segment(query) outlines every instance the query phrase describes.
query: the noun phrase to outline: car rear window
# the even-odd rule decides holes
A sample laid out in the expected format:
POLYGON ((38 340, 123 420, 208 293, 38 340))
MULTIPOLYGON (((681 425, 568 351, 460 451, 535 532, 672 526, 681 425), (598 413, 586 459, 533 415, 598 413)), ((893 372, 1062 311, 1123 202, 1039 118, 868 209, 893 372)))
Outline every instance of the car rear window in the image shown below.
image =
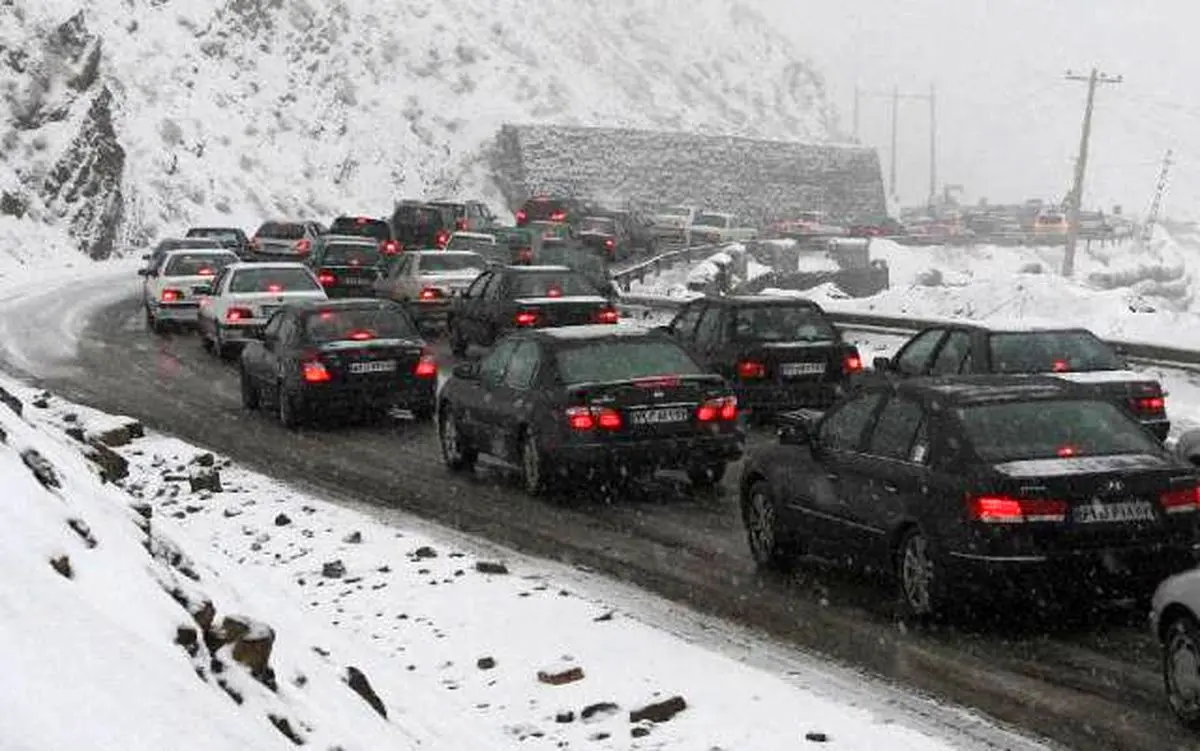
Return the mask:
POLYGON ((240 231, 232 228, 217 228, 192 228, 187 231, 186 236, 190 238, 238 239, 240 238, 240 231))
POLYGON ((580 274, 569 272, 545 272, 541 273, 527 273, 515 275, 513 293, 513 298, 535 298, 597 295, 597 289, 580 274))
POLYGON ((496 247, 496 243, 492 240, 482 238, 466 237, 459 235, 453 235, 446 247, 447 250, 460 250, 473 251, 477 250, 494 251, 496 247))
POLYGON ((704 372, 691 357, 676 343, 658 337, 641 339, 621 337, 587 342, 560 349, 555 356, 560 381, 565 384, 615 381, 673 375, 696 375, 704 372))
POLYGON ((615 234, 616 228, 616 224, 614 220, 609 218, 604 218, 588 217, 583 219, 580 225, 580 230, 586 232, 595 232, 600 233, 615 234))
POLYGON ((1090 332, 1084 331, 1040 331, 1034 332, 994 333, 989 336, 991 371, 997 373, 1028 373, 1115 370, 1123 369, 1125 365, 1109 345, 1090 332))
POLYGON ((324 265, 341 266, 371 266, 381 264, 383 257, 377 246, 353 243, 332 243, 325 246, 322 254, 321 261, 324 265))
POLYGON ((528 220, 532 221, 543 220, 551 220, 553 216, 560 213, 565 214, 568 209, 563 202, 552 200, 532 200, 527 202, 523 208, 525 210, 528 220))
POLYGON ((394 216, 394 222, 400 224, 422 226, 440 226, 444 223, 442 214, 439 210, 427 207, 409 206, 402 206, 397 209, 394 216))
POLYGON ((706 226, 722 228, 726 226, 727 217, 717 214, 703 213, 698 216, 693 223, 697 226, 706 226))
POLYGON ((255 236, 288 240, 295 240, 303 238, 306 233, 304 225, 299 223, 266 222, 256 232, 255 236))
POLYGON ((736 340, 772 342, 835 340, 838 332, 825 315, 814 307, 799 305, 767 305, 736 308, 734 315, 733 335, 736 340))
POLYGON ((369 237, 382 241, 391 240, 391 231, 389 225, 383 220, 364 217, 338 217, 331 225, 328 234, 369 237))
POLYGON ((305 268, 248 268, 236 270, 230 282, 229 291, 233 293, 246 293, 300 291, 311 291, 323 289, 305 268))
POLYGON ((193 248, 222 248, 222 243, 214 239, 196 238, 170 238, 160 242, 156 248, 156 251, 163 252, 170 250, 193 248))
POLYGON ((420 272, 439 272, 473 270, 481 272, 487 265, 483 258, 476 254, 456 253, 451 255, 427 254, 422 255, 420 262, 420 272))
POLYGON ((979 456, 989 462, 1128 454, 1159 454, 1162 448, 1135 419, 1111 403, 1095 400, 1037 400, 1039 401, 1002 403, 964 407, 956 411, 969 442, 979 456))
POLYGON ((374 305, 369 307, 355 308, 342 307, 320 310, 306 317, 306 331, 310 341, 321 343, 336 341, 368 341, 374 339, 403 339, 418 338, 418 334, 408 316, 395 307, 374 305))
POLYGON ((441 202, 434 202, 429 205, 448 210, 453 213, 455 217, 464 217, 466 214, 466 205, 464 204, 441 202))
POLYGON ((163 273, 164 276, 214 276, 226 266, 240 259, 231 254, 199 253, 197 254, 175 254, 169 260, 163 273))

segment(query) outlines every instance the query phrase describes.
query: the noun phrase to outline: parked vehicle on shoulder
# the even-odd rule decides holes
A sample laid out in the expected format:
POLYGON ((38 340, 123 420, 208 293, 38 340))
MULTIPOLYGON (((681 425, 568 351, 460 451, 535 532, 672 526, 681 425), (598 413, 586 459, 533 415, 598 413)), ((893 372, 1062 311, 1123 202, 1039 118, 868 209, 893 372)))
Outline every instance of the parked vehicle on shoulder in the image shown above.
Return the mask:
POLYGON ((628 246, 631 252, 638 253, 657 253, 658 238, 655 232, 655 226, 653 217, 645 212, 637 209, 604 209, 599 213, 614 220, 620 229, 620 233, 626 237, 628 246))
POLYGON ((314 250, 324 232, 324 227, 316 222, 299 220, 274 220, 264 222, 250 239, 248 260, 257 261, 302 261, 314 250))
POLYGON ((443 199, 429 201, 429 205, 450 210, 454 220, 453 228, 457 231, 478 232, 488 232, 497 225, 497 219, 489 207, 481 201, 474 200, 458 201, 443 199))
POLYGON ((876 371, 892 376, 907 377, 928 375, 979 374, 1048 374, 1078 384, 1129 412, 1160 440, 1165 440, 1171 426, 1165 408, 1165 392, 1157 379, 1143 372, 1132 371, 1113 347, 1086 329, 1050 328, 1000 329, 977 324, 955 324, 927 329, 918 333, 898 350, 893 359, 877 358, 873 364, 876 371))
POLYGON ((616 324, 620 318, 617 311, 586 277, 564 266, 509 266, 490 268, 478 276, 461 296, 454 298, 448 323, 451 350, 457 355, 464 354, 471 343, 489 347, 502 335, 515 329, 553 327, 592 324, 616 324))
POLYGON ((390 224, 394 237, 405 250, 414 250, 435 248, 441 249, 446 247, 454 230, 454 221, 449 211, 417 201, 405 200, 396 205, 390 224))
POLYGON ((747 225, 744 221, 732 213, 706 212, 699 213, 689 230, 691 240, 693 244, 717 244, 731 242, 743 242, 757 239, 758 235, 757 229, 747 225))
POLYGON ((384 273, 388 259, 396 254, 385 252, 386 242, 381 244, 371 237, 326 235, 317 249, 308 259, 308 263, 315 271, 318 281, 330 298, 371 296, 374 282, 384 273))
POLYGON ((303 264, 283 262, 243 263, 230 264, 218 273, 209 288, 200 288, 201 299, 198 314, 198 323, 204 348, 222 358, 227 357, 250 341, 260 339, 267 320, 287 303, 327 299, 326 293, 310 269, 303 264))
POLYGON ((404 305, 420 324, 430 326, 445 324, 454 299, 462 295, 476 278, 488 267, 487 261, 475 252, 450 250, 436 251, 414 251, 406 253, 390 266, 387 276, 375 281, 374 292, 379 297, 389 299, 404 305))
POLYGON ((221 249, 175 250, 166 252, 156 264, 138 271, 143 278, 143 302, 147 327, 155 333, 163 333, 168 325, 192 326, 197 323, 201 293, 205 292, 217 274, 228 265, 239 262, 239 258, 232 250, 221 249))
POLYGON ((1166 450, 1125 411, 1066 381, 1036 376, 965 376, 872 382, 824 412, 802 411, 785 416, 778 443, 749 455, 740 484, 741 505, 751 550, 760 567, 787 566, 800 551, 895 574, 902 608, 912 617, 943 615, 949 606, 978 599, 1049 597, 1058 601, 1090 603, 1099 597, 1148 597, 1162 578, 1195 566, 1197 540, 1197 469, 1166 450))
POLYGON ((438 431, 445 463, 453 470, 469 470, 482 452, 519 466, 524 490, 540 496, 570 478, 609 480, 643 476, 659 469, 685 469, 695 486, 708 487, 720 481, 728 464, 742 456, 743 435, 738 426, 736 398, 720 377, 708 373, 681 348, 661 333, 639 328, 594 325, 521 331, 503 337, 481 361, 460 363, 438 397, 438 431))
POLYGON ((262 340, 247 344, 240 357, 240 377, 243 406, 251 410, 272 406, 282 424, 290 429, 308 420, 333 415, 383 415, 395 407, 409 410, 420 421, 432 416, 438 371, 435 358, 422 339, 412 319, 403 308, 389 301, 362 298, 333 301, 316 300, 288 304, 269 318, 262 340))
POLYGON ((250 245, 249 239, 241 228, 206 226, 204 227, 192 227, 187 230, 185 238, 198 238, 215 240, 230 248, 242 258, 248 254, 250 245))
POLYGON ((368 238, 376 243, 382 253, 393 255, 403 251, 404 247, 394 235, 391 226, 386 220, 362 216, 341 216, 334 219, 322 239, 323 243, 332 237, 355 237, 368 238))

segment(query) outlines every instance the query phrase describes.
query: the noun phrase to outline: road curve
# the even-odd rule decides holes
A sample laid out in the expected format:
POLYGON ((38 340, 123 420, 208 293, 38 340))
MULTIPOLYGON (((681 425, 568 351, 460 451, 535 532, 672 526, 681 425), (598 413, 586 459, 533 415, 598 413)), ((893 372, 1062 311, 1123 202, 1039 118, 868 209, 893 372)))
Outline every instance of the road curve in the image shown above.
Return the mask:
MULTIPOLYGON (((406 510, 526 552, 601 571, 715 615, 732 619, 785 640, 953 702, 976 708, 999 720, 1079 749, 1170 749, 1191 747, 1196 739, 1178 728, 1164 708, 1155 648, 1140 619, 1127 613, 954 628, 904 628, 894 620, 891 593, 884 585, 814 563, 787 578, 757 575, 747 554, 731 485, 710 496, 690 498, 679 479, 661 478, 641 496, 609 503, 597 498, 561 506, 525 497, 502 468, 483 467, 472 477, 453 476, 443 468, 432 427, 399 420, 382 426, 286 431, 262 416, 242 411, 235 369, 204 355, 195 337, 149 335, 127 278, 84 285, 71 293, 77 305, 63 304, 63 291, 32 294, 0 304, 0 364, 68 398, 108 411, 135 416, 151 427, 228 455, 265 473, 406 510), (77 312, 88 301, 97 310, 85 318, 77 312), (75 347, 54 338, 80 339, 75 347)), ((943 732, 956 732, 968 748, 1021 749, 1021 742, 1000 729, 959 717, 956 729, 943 719, 943 732)), ((759 433, 751 442, 770 440, 759 433)))

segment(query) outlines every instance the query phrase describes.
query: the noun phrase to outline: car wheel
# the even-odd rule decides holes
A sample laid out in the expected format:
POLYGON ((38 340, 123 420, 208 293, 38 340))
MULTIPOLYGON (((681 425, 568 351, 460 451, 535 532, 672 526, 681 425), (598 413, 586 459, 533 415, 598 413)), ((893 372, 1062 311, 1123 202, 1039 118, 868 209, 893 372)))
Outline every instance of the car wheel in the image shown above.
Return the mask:
POLYGON ((261 395, 257 385, 243 367, 240 374, 241 398, 243 407, 247 410, 255 410, 259 408, 261 401, 261 395))
POLYGON ((1178 615, 1164 627, 1163 674, 1168 703, 1173 713, 1181 723, 1193 729, 1200 728, 1200 625, 1189 615, 1178 615))
POLYGON ((212 342, 212 351, 219 359, 226 360, 230 358, 230 352, 228 344, 224 340, 222 332, 222 327, 218 324, 214 324, 214 334, 212 342))
POLYGON ((526 431, 522 442, 520 454, 520 464, 522 484, 527 494, 537 497, 545 495, 550 487, 550 476, 551 468, 548 464, 547 460, 539 445, 535 435, 530 431, 526 431))
POLYGON ((922 531, 915 527, 908 530, 903 536, 897 549, 896 572, 903 615, 919 619, 928 619, 940 614, 944 599, 941 594, 943 587, 935 553, 928 539, 922 531))
POLYGON ((296 396, 284 388, 282 384, 278 387, 277 396, 277 414, 280 424, 287 429, 293 429, 299 426, 300 422, 300 410, 296 396))
POLYGON ((462 334, 452 318, 448 323, 448 331, 451 353, 457 357, 462 357, 466 355, 468 347, 468 342, 462 334))
POLYGON ((694 466, 688 469, 688 478, 693 487, 702 490, 712 489, 720 483, 724 477, 727 465, 722 462, 711 464, 694 466))
POLYGON ((448 468, 455 471, 468 471, 474 468, 479 452, 469 445, 459 430, 457 419, 453 414, 448 405, 443 405, 439 415, 438 425, 439 441, 444 461, 448 468))
POLYGON ((145 307, 145 319, 147 327, 152 333, 160 335, 164 333, 165 329, 164 324, 157 319, 149 307, 145 307))
POLYGON ((757 566, 765 570, 785 570, 791 567, 794 559, 781 532, 777 506, 770 484, 763 479, 753 484, 748 492, 743 510, 743 514, 750 550, 757 566))

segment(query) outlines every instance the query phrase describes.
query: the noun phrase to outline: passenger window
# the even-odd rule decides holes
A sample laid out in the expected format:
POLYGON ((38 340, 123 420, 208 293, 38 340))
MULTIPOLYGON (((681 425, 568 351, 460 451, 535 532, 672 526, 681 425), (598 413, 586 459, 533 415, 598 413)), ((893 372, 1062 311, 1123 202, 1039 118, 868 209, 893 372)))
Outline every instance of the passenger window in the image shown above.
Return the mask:
POLYGON ((874 392, 862 394, 844 403, 834 411, 830 413, 821 421, 818 431, 818 439, 822 448, 833 450, 856 451, 860 448, 864 432, 871 417, 882 398, 881 394, 874 392))
POLYGON ((500 341, 480 362, 480 380, 486 384, 494 386, 502 383, 508 366, 518 342, 512 339, 500 341))
POLYGON ((709 306, 701 319, 696 332, 696 344, 707 345, 719 343, 722 339, 722 324, 724 320, 724 309, 719 306, 709 306))
POLYGON ((481 298, 487 285, 495 275, 489 272, 486 272, 478 277, 470 286, 465 294, 466 297, 473 298, 481 298))
POLYGON ((945 339, 935 359, 930 371, 931 375, 952 375, 962 372, 962 366, 970 352, 971 342, 971 335, 964 331, 952 331, 945 339))
POLYGON ((540 361, 540 353, 538 345, 531 341, 523 341, 517 347, 508 365, 504 378, 504 384, 512 389, 525 390, 531 386, 540 361))
POLYGON ((929 365, 930 359, 937 345, 945 333, 945 329, 931 329, 922 333, 905 345, 898 355, 896 361, 896 368, 902 373, 908 375, 920 375, 925 373, 929 365))
POLYGON ((676 318, 671 325, 673 333, 686 340, 690 341, 702 314, 705 306, 702 304, 698 303, 685 308, 676 318))
POLYGON ((883 408, 873 430, 869 443, 868 453, 880 457, 900 461, 909 461, 915 438, 923 419, 923 411, 920 405, 906 399, 894 397, 883 408))

